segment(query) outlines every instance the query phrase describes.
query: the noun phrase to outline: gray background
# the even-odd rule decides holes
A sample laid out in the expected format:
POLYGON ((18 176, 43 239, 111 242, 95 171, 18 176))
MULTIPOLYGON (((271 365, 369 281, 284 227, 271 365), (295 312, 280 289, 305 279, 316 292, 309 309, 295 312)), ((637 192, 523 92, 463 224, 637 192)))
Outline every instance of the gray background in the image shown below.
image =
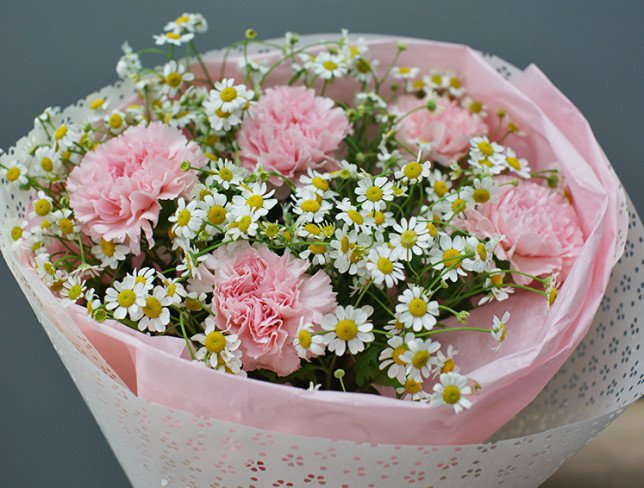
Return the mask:
MULTIPOLYGON (((0 147, 7 149, 31 128, 34 114, 51 105, 65 106, 116 79, 114 68, 124 39, 136 49, 152 46, 151 35, 160 32, 164 24, 184 11, 204 13, 210 23, 209 33, 196 39, 202 50, 221 47, 241 37, 246 27, 254 27, 262 38, 277 37, 287 30, 305 33, 338 31, 343 26, 355 32, 388 33, 464 43, 498 55, 521 67, 535 62, 585 114, 641 215, 644 201, 641 190, 644 95, 644 28, 644 2, 640 1, 436 1, 332 1, 168 1, 150 0, 90 1, 0 0, 0 147)), ((126 487, 128 482, 85 405, 2 260, 0 264, 0 307, 4 331, 0 348, 0 487, 126 487)))

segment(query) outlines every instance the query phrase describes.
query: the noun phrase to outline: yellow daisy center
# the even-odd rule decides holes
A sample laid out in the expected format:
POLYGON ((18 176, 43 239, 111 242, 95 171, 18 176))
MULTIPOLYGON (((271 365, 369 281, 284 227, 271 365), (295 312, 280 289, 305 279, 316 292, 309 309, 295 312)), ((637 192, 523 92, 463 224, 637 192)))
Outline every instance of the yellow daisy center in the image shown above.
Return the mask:
POLYGON ((418 297, 413 299, 409 302, 408 309, 411 315, 417 318, 424 316, 427 311, 427 305, 426 301, 418 297))
POLYGON ((312 337, 310 332, 304 329, 300 329, 298 333, 298 337, 299 345, 304 349, 309 349, 312 343, 312 337))
POLYGON ((414 368, 420 369, 427 365, 429 361, 430 357, 430 353, 426 350, 421 350, 416 352, 412 358, 411 363, 414 368))
POLYGON ((177 72, 171 72, 166 76, 165 81, 170 87, 175 88, 176 88, 182 83, 183 79, 181 74, 177 72))
POLYGON ((166 33, 166 37, 173 40, 179 40, 181 37, 181 35, 177 33, 173 32, 168 32, 170 33, 166 33))
POLYGON ((80 284, 73 284, 69 289, 68 294, 68 298, 75 301, 81 296, 82 292, 82 288, 80 284))
POLYGON ((12 167, 7 171, 6 175, 7 181, 12 182, 16 180, 20 177, 21 173, 20 168, 16 167, 12 167))
POLYGON ((479 101, 474 101, 469 104, 468 109, 471 113, 479 113, 482 111, 483 107, 482 103, 479 101))
POLYGON ((488 142, 484 141, 482 141, 477 144, 478 149, 481 153, 486 156, 491 156, 494 154, 494 150, 492 145, 488 142))
POLYGON ((220 97, 222 101, 226 102, 230 102, 236 99, 237 95, 237 90, 233 87, 225 87, 220 93, 220 97))
POLYGON ((386 275, 387 275, 391 274, 394 270, 394 265, 392 261, 388 258, 386 257, 380 257, 377 262, 377 267, 380 272, 386 275))
POLYGON ((142 308, 143 311, 146 317, 153 319, 159 318, 161 314, 162 310, 162 306, 160 301, 156 298, 149 295, 146 299, 146 304, 142 308))
POLYGON ((476 203, 486 203, 490 198, 490 194, 488 190, 483 188, 479 188, 475 190, 473 194, 473 198, 476 203))
POLYGON ((400 239, 400 243, 403 248, 409 249, 413 248, 416 243, 418 239, 417 233, 413 230, 409 229, 402 232, 400 239))
POLYGON ((264 198, 261 195, 255 194, 247 198, 246 203, 250 208, 258 209, 262 208, 264 202, 264 198))
POLYGON ((392 360, 393 360, 395 364, 401 365, 405 365, 406 363, 401 358, 401 357, 407 350, 406 346, 404 344, 395 348, 392 352, 392 360))
POLYGON ((337 69, 337 67, 338 67, 336 63, 330 60, 328 60, 323 63, 323 67, 327 70, 329 71, 333 71, 337 69))
POLYGON ((308 249, 314 254, 323 254, 325 253, 327 249, 326 245, 313 243, 308 246, 308 249))
POLYGON ((314 235, 319 235, 321 232, 320 228, 317 224, 309 223, 304 226, 304 228, 307 233, 314 235))
POLYGON ((503 276, 500 274, 490 275, 490 280, 494 287, 501 287, 503 284, 503 276))
POLYGON ((215 111, 215 114, 220 118, 225 119, 229 117, 230 117, 231 114, 222 110, 221 108, 217 108, 215 111))
POLYGON ((319 211, 320 207, 320 203, 316 200, 312 200, 308 199, 310 200, 303 200, 300 205, 301 209, 305 212, 315 213, 319 211))
POLYGON ((417 179, 421 175, 422 171, 422 165, 417 162, 411 162, 406 164, 403 171, 406 177, 410 179, 417 179))
POLYGON ((40 165, 43 170, 49 172, 53 170, 53 162, 50 158, 46 157, 43 157, 40 162, 40 165))
POLYGON ((136 295, 133 291, 129 289, 125 289, 120 292, 117 297, 117 301, 120 307, 129 308, 135 303, 136 299, 136 295))
POLYGON ((338 338, 344 341, 348 341, 356 337, 358 332, 358 328, 356 322, 349 319, 345 319, 341 320, 337 323, 335 331, 338 338))
POLYGON ((123 120, 120 114, 116 113, 113 113, 109 118, 109 124, 113 129, 117 129, 121 127, 123 123, 123 120))
POLYGON ((548 296, 548 301, 549 305, 552 305, 555 301, 557 297, 557 293, 558 293, 556 288, 553 288, 549 291, 548 296))
POLYGON ((460 198, 456 198, 452 203, 451 208, 454 213, 459 213, 463 211, 466 207, 466 201, 460 198))
POLYGON ((371 71, 371 67, 370 63, 366 60, 362 58, 361 58, 357 61, 356 66, 356 68, 359 72, 364 73, 368 73, 371 71))
POLYGON ((449 83, 452 88, 459 89, 462 85, 462 84, 459 78, 453 77, 451 79, 450 77, 449 83))
POLYGON ((507 164, 514 169, 518 171, 521 169, 521 164, 519 160, 515 157, 507 157, 506 160, 507 164))
POLYGON ((443 364, 441 367, 441 372, 444 373, 452 372, 453 371, 455 367, 455 363, 453 359, 454 358, 448 358, 443 364))
POLYGON ((205 346, 210 352, 218 354, 225 348, 226 344, 226 338, 222 332, 218 331, 215 331, 208 334, 205 339, 205 346))
POLYGON ((116 244, 114 242, 101 239, 100 246, 101 249, 104 255, 108 257, 112 257, 114 255, 115 251, 116 244))
POLYGON ((177 225, 184 227, 188 225, 191 219, 191 212, 187 209, 182 209, 179 213, 177 217, 177 225))
POLYGON ((250 216, 245 216, 241 217, 237 224, 240 231, 245 233, 249 228, 252 222, 250 216))
POLYGON ((324 178, 320 177, 316 177, 312 178, 312 183, 314 187, 322 191, 327 191, 329 188, 329 183, 324 178))
POLYGON ((358 225, 362 225, 364 221, 364 219, 358 211, 351 209, 347 211, 347 215, 348 215, 352 222, 358 225))
POLYGON ((444 251, 443 256, 443 261, 446 267, 450 267, 459 268, 461 265, 461 253, 457 249, 451 248, 444 251))
POLYGON ((378 225, 382 225, 385 221, 385 217, 384 213, 380 211, 375 211, 377 212, 372 213, 372 215, 377 226, 378 225))
POLYGON ((383 195, 383 192, 381 188, 377 186, 372 186, 367 190, 365 195, 368 200, 372 202, 376 202, 381 200, 383 195))
POLYGON ((446 183, 442 180, 438 180, 433 183, 433 188, 436 194, 439 198, 444 196, 447 192, 448 191, 448 187, 446 183))
POLYGON ((68 131, 68 127, 65 125, 60 125, 62 126, 58 127, 54 133, 54 137, 57 141, 58 140, 62 139, 66 135, 68 131))
POLYGON ((39 216, 45 216, 49 214, 52 208, 52 206, 48 199, 38 199, 34 204, 34 209, 35 213, 39 216))
POLYGON ((410 378, 406 380, 404 388, 405 388, 405 392, 412 394, 414 394, 420 392, 422 388, 422 383, 418 382, 411 378, 410 378))
POLYGON ((476 247, 476 250, 479 257, 482 261, 485 261, 487 257, 487 251, 485 247, 485 243, 479 242, 476 247))
POLYGON ((232 180, 234 175, 231 169, 225 167, 220 169, 218 173, 220 178, 223 180, 228 182, 232 180))
POLYGON ((431 237, 435 237, 438 235, 438 231, 434 224, 430 222, 429 221, 426 225, 426 227, 431 237))
POLYGON ((62 233, 65 234, 69 234, 73 232, 73 224, 71 220, 67 218, 62 218, 59 223, 59 227, 62 233))
POLYGON ((94 110, 98 110, 99 109, 104 105, 105 101, 105 99, 103 98, 97 98, 90 103, 90 109, 94 110))
POLYGON ((222 206, 218 205, 214 205, 208 209, 208 218, 210 222, 215 225, 218 225, 224 222, 226 215, 226 209, 222 206))
POLYGON ((347 236, 343 236, 340 242, 341 251, 345 254, 347 254, 351 248, 351 244, 349 239, 347 236))
POLYGON ((16 226, 12 228, 11 232, 11 236, 14 241, 15 241, 19 240, 22 236, 23 234, 23 230, 20 226, 16 226))
POLYGON ((461 397, 461 391, 457 386, 453 385, 449 385, 444 387, 442 395, 444 401, 449 404, 457 404, 461 397))

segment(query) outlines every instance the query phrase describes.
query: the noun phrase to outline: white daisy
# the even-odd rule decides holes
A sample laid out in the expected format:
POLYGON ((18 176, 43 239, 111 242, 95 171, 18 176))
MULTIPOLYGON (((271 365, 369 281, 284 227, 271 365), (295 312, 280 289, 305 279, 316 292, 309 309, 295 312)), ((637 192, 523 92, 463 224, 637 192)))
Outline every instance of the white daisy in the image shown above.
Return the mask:
POLYGON ((323 335, 315 333, 313 324, 307 323, 301 318, 297 333, 297 334, 293 341, 294 345, 299 357, 310 360, 310 358, 319 356, 323 354, 325 348, 323 335))
POLYGON ((141 309, 146 303, 145 297, 147 293, 143 284, 136 282, 134 277, 130 275, 125 277, 123 281, 116 281, 113 285, 106 290, 105 299, 106 309, 113 311, 114 318, 120 320, 129 315, 131 319, 135 321, 139 319, 143 313, 141 309))
POLYGON ((493 174, 497 174, 504 169, 505 153, 505 148, 495 142, 491 142, 485 135, 481 137, 474 137, 470 140, 469 159, 469 164, 474 167, 493 174))
POLYGON ((428 160, 422 163, 418 161, 413 161, 411 162, 407 162, 402 168, 395 172, 394 176, 399 180, 403 181, 406 184, 415 184, 419 182, 423 179, 429 177, 431 170, 431 164, 428 160))
POLYGON ((345 225, 342 229, 336 229, 334 239, 329 243, 332 249, 329 254, 333 260, 333 264, 340 273, 349 273, 350 275, 363 274, 365 267, 364 257, 367 247, 372 243, 369 234, 359 233, 354 230, 349 230, 349 227, 345 225))
POLYGON ((231 211, 237 217, 240 211, 247 209, 251 209, 258 218, 266 215, 277 203, 277 198, 272 198, 275 193, 274 189, 268 191, 266 183, 262 182, 255 182, 247 186, 241 185, 241 195, 233 195, 231 211))
POLYGON ((144 267, 139 270, 135 268, 132 274, 127 275, 133 277, 136 283, 142 284, 146 292, 148 292, 154 288, 154 281, 156 274, 156 269, 149 267, 144 267))
POLYGON ((500 347, 502 342, 505 340, 507 329, 507 323, 510 318, 510 312, 506 311, 500 320, 495 314, 493 317, 493 323, 491 329, 491 334, 494 339, 499 342, 499 344, 496 349, 500 347))
POLYGON ((339 54, 332 54, 328 52, 323 52, 314 57, 311 64, 314 73, 322 79, 327 80, 344 76, 347 72, 347 65, 345 59, 339 54))
POLYGON ((24 165, 17 161, 14 160, 4 167, 0 169, 0 175, 4 177, 7 181, 7 182, 19 185, 25 185, 28 183, 27 174, 27 169, 24 165))
POLYGON ((259 228, 259 225, 257 221, 260 217, 253 209, 247 206, 243 206, 235 210, 235 213, 232 220, 226 225, 226 233, 232 240, 247 239, 256 235, 259 228))
POLYGON ((517 158, 515 152, 511 148, 507 147, 505 150, 505 155, 504 164, 510 171, 515 173, 522 177, 527 179, 531 177, 530 173, 531 169, 526 159, 522 158, 517 158))
POLYGON ((412 378, 416 381, 421 382, 426 378, 430 378, 433 367, 437 364, 437 360, 431 355, 440 349, 440 344, 428 338, 424 340, 419 338, 413 338, 406 343, 407 350, 400 356, 400 360, 404 362, 407 367, 406 372, 406 376, 412 378))
POLYGON ((510 287, 503 287, 503 274, 497 269, 491 269, 488 276, 485 281, 483 288, 489 292, 481 298, 478 303, 480 305, 490 302, 494 300, 501 301, 506 300, 510 294, 514 293, 514 288, 510 287))
POLYGON ((199 33, 203 33, 207 31, 208 25, 206 20, 201 14, 191 13, 184 13, 174 20, 166 24, 164 28, 165 31, 176 32, 186 31, 199 33))
POLYGON ((205 107, 208 104, 207 110, 213 111, 218 109, 226 113, 233 113, 242 110, 247 106, 254 96, 254 92, 242 84, 235 85, 235 80, 231 78, 227 78, 215 83, 214 89, 210 91, 207 102, 203 103, 205 107))
POLYGON ((170 300, 172 304, 177 305, 181 303, 183 299, 186 295, 186 291, 179 279, 166 278, 166 277, 159 273, 158 278, 161 282, 165 290, 165 294, 170 300))
POLYGON ((414 255, 422 255, 427 249, 431 247, 433 240, 425 223, 417 221, 416 217, 410 217, 410 219, 402 218, 400 222, 393 224, 392 228, 395 233, 390 234, 390 241, 400 259, 404 259, 410 261, 414 255))
POLYGON ((52 198, 47 195, 42 191, 37 192, 37 198, 32 202, 33 210, 29 215, 30 219, 35 219, 38 217, 46 217, 52 212, 53 208, 53 202, 52 198))
POLYGON ((396 306, 396 315, 405 327, 410 328, 417 332, 424 330, 431 330, 437 322, 436 318, 439 314, 438 302, 429 300, 425 293, 424 289, 416 285, 412 285, 401 294, 398 298, 399 303, 396 306))
POLYGON ((407 362, 403 360, 401 356, 408 351, 407 343, 412 342, 415 337, 413 333, 409 332, 403 336, 395 336, 387 340, 388 347, 382 350, 379 356, 380 363, 379 368, 381 370, 387 369, 387 376, 390 378, 395 378, 403 385, 406 379, 407 362))
POLYGON ((102 307, 102 303, 100 299, 96 296, 94 288, 90 288, 92 289, 87 290, 84 297, 86 301, 86 311, 88 316, 93 317, 95 316, 97 310, 98 310, 102 307))
POLYGON ((442 350, 437 351, 436 355, 437 363, 436 374, 454 372, 458 372, 459 369, 454 360, 454 356, 456 356, 458 352, 454 349, 451 343, 444 354, 442 350))
POLYGON ((120 261, 124 261, 129 253, 129 249, 127 246, 111 241, 107 241, 101 238, 100 242, 92 247, 91 251, 94 256, 99 259, 101 263, 101 267, 107 268, 116 269, 120 261))
POLYGON ((64 283, 62 289, 60 293, 63 300, 63 305, 65 306, 76 303, 80 299, 84 298, 84 294, 86 290, 85 282, 79 277, 70 275, 64 283))
POLYGON ((339 356, 344 355, 348 346, 350 353, 354 355, 364 350, 365 344, 372 342, 375 338, 372 332, 373 326, 368 320, 374 310, 369 306, 364 306, 359 308, 338 306, 334 313, 326 315, 322 321, 321 327, 328 333, 324 337, 328 350, 339 356))
POLYGON ((457 373, 449 372, 440 375, 440 383, 435 384, 433 388, 434 392, 431 397, 430 405, 435 406, 451 405, 457 414, 464 409, 469 409, 473 403, 464 396, 471 394, 471 389, 467 384, 467 379, 463 376, 457 373))
POLYGON ((165 93, 169 97, 174 97, 184 83, 188 83, 194 80, 194 74, 186 71, 185 67, 173 60, 172 60, 166 64, 163 69, 163 80, 162 93, 165 93))
POLYGON ((194 38, 194 33, 189 31, 181 33, 181 32, 172 31, 170 32, 166 32, 159 35, 154 35, 153 38, 156 45, 160 45, 171 44, 176 46, 180 46, 189 42, 194 38))
POLYGON ((106 114, 103 120, 105 125, 110 131, 113 134, 119 134, 125 130, 127 126, 126 115, 125 113, 119 110, 114 110, 111 114, 106 114))
POLYGON ((185 200, 181 197, 178 201, 178 207, 174 214, 167 219, 175 224, 172 227, 172 231, 180 238, 188 240, 195 238, 201 228, 206 215, 199 206, 199 201, 193 200, 186 205, 185 200))
POLYGON ((141 62, 138 54, 134 53, 128 42, 124 42, 121 47, 123 54, 117 63, 116 68, 116 72, 121 79, 126 79, 131 77, 138 73, 142 68, 141 62))
POLYGON ((337 209, 341 211, 336 215, 336 219, 342 221, 346 224, 353 227, 358 231, 364 233, 369 233, 375 222, 374 218, 369 216, 369 212, 358 210, 351 202, 349 198, 344 198, 341 202, 336 205, 337 209))
POLYGON ((158 286, 154 288, 152 295, 145 296, 145 303, 141 308, 143 315, 138 323, 138 329, 141 331, 149 330, 151 332, 156 332, 160 333, 165 331, 170 321, 170 312, 168 308, 172 303, 172 298, 168 297, 164 287, 158 286))
POLYGON ((43 174, 49 177, 54 177, 60 173, 62 165, 59 153, 52 148, 47 146, 43 146, 38 148, 36 151, 34 161, 43 174))
POLYGON ((358 196, 357 200, 365 211, 384 210, 386 207, 386 202, 393 200, 394 196, 393 191, 393 183, 385 177, 377 177, 372 180, 371 178, 364 178, 358 182, 358 186, 355 190, 356 195, 358 196))
POLYGON ((327 173, 321 173, 310 168, 309 168, 306 175, 300 175, 299 181, 302 186, 311 186, 316 190, 314 190, 322 199, 332 199, 336 194, 333 190, 330 189, 329 174, 327 173))
POLYGON ((207 259, 207 255, 198 256, 198 250, 191 247, 180 247, 182 256, 181 263, 177 266, 176 270, 180 275, 182 277, 191 277, 196 279, 200 279, 200 273, 199 266, 201 262, 207 259))
POLYGON ((331 203, 321 198, 315 190, 315 188, 306 187, 304 188, 298 188, 295 193, 290 197, 294 200, 293 210, 298 216, 298 223, 309 222, 321 222, 332 208, 331 203))
POLYGON ((50 216, 54 226, 54 232, 66 238, 74 239, 74 235, 80 232, 80 226, 72 217, 72 211, 69 209, 62 209, 54 211, 50 216))
POLYGON ((493 256, 494 258, 494 251, 501 237, 496 234, 493 238, 487 241, 482 241, 473 236, 466 238, 467 247, 472 251, 473 257, 471 267, 472 271, 479 273, 491 270, 494 265, 493 256))
POLYGON ((493 200, 496 192, 496 188, 494 184, 494 180, 490 177, 485 177, 481 178, 476 178, 473 183, 472 199, 475 204, 482 204, 486 203, 491 200, 493 200))
POLYGON ((220 158, 215 162, 211 162, 209 165, 209 169, 210 173, 205 182, 206 185, 211 186, 215 183, 227 191, 231 186, 236 187, 242 182, 245 176, 245 170, 232 161, 220 158))
POLYGON ((430 250, 430 260, 435 270, 444 270, 443 278, 456 282, 460 276, 467 276, 466 269, 471 271, 474 263, 465 253, 465 248, 466 240, 461 236, 455 236, 452 240, 451 236, 445 234, 440 237, 439 243, 441 245, 430 250))
POLYGON ((327 263, 329 259, 329 247, 326 243, 320 242, 311 242, 306 249, 299 254, 299 257, 303 259, 309 259, 313 265, 323 265, 327 263))
POLYGON ((391 71, 391 76, 395 79, 409 80, 414 79, 418 75, 419 71, 419 67, 405 66, 395 66, 391 71))
POLYGON ((428 175, 429 184, 426 188, 426 193, 430 203, 444 197, 448 192, 452 185, 451 181, 439 170, 436 169, 428 175))
POLYGON ((227 210, 226 208, 227 200, 225 195, 217 193, 205 195, 203 199, 199 201, 199 209, 203 212, 205 221, 209 224, 206 228, 210 232, 215 231, 216 226, 220 226, 225 225, 227 218, 227 210))
POLYGON ((417 381, 412 378, 407 378, 404 383, 402 387, 396 388, 396 392, 402 400, 413 401, 421 401, 427 399, 427 393, 422 389, 423 385, 422 382, 417 381))
POLYGON ((204 362, 214 369, 218 371, 234 374, 246 375, 242 368, 242 354, 239 348, 241 344, 237 334, 226 334, 216 329, 213 317, 208 317, 205 321, 206 326, 204 333, 195 335, 191 337, 192 340, 203 345, 196 353, 196 359, 204 362))
POLYGON ((369 253, 366 267, 370 275, 373 280, 374 284, 379 285, 384 284, 386 288, 391 288, 401 281, 405 279, 404 268, 403 264, 398 261, 398 254, 392 249, 384 245, 372 249, 369 253))

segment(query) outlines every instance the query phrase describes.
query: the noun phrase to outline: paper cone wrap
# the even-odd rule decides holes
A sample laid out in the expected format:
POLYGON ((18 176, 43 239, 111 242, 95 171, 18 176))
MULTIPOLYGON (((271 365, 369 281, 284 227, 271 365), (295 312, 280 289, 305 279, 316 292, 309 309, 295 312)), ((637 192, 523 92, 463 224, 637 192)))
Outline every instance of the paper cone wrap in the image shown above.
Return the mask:
MULTIPOLYGON (((78 307, 64 307, 23 263, 4 236, 1 249, 9 266, 132 483, 135 487, 245 487, 316 486, 341 487, 434 486, 537 486, 599 432, 630 403, 644 394, 642 337, 639 321, 644 309, 644 229, 632 205, 628 204, 606 159, 585 122, 534 66, 522 72, 495 57, 485 56, 489 65, 520 88, 525 104, 533 97, 550 97, 553 106, 541 106, 544 115, 557 110, 559 124, 544 122, 539 131, 573 147, 580 164, 586 162, 591 170, 571 184, 573 191, 596 191, 597 180, 607 185, 597 208, 576 208, 589 217, 599 215, 609 232, 601 233, 588 224, 584 231, 594 239, 593 248, 608 252, 594 269, 593 283, 607 291, 600 304, 590 299, 598 291, 589 286, 584 297, 564 285, 560 297, 567 312, 541 349, 525 353, 528 366, 497 383, 483 364, 473 366, 474 377, 490 380, 469 414, 450 415, 418 405, 375 396, 329 392, 311 392, 216 373, 186 361, 182 342, 171 338, 148 337, 122 327, 89 323, 78 307), (453 435, 445 442, 436 442, 444 431, 453 435), (491 443, 471 443, 486 438, 496 431, 491 443), (605 279, 625 245, 625 252, 605 279), (570 322, 587 324, 575 329, 570 322), (267 416, 257 405, 266 405, 267 416)), ((3 219, 24 217, 29 204, 29 194, 0 186, 3 219)), ((133 95, 129 83, 118 83, 92 95, 125 102, 133 95)), ((86 99, 64 111, 72 119, 81 119, 86 112, 86 99)), ((522 345, 517 343, 504 358, 516 361, 522 345)), ((206 57, 211 66, 217 66, 218 52, 206 57)), ((585 256, 600 259, 589 251, 585 256)), ((527 300, 526 310, 535 305, 527 300)))

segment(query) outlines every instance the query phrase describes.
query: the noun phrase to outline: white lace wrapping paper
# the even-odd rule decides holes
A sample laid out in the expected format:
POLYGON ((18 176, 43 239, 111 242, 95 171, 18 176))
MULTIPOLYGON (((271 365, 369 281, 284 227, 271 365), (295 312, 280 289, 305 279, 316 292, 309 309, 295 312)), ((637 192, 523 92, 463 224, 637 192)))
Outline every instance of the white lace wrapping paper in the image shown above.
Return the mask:
MULTIPOLYGON (((569 458, 589 442, 629 404, 644 394, 644 348, 640 329, 644 308, 644 228, 632 205, 624 202, 619 212, 629 212, 629 228, 624 253, 613 271, 607 291, 590 332, 558 373, 536 399, 487 443, 457 446, 417 446, 366 444, 290 435, 247 427, 172 409, 140 399, 130 392, 97 352, 60 310, 59 314, 44 315, 44 304, 56 299, 51 294, 36 296, 6 238, 0 242, 5 259, 134 487, 144 487, 328 487, 455 487, 538 486, 569 458)), ((3 220, 24 216, 28 205, 28 194, 0 184, 1 213, 3 220)), ((86 115, 85 103, 99 95, 117 101, 132 93, 129 83, 116 83, 67 108, 63 113, 73 121, 86 115)), ((516 74, 518 69, 493 56, 485 57, 507 79, 516 74)), ((388 419, 393 422, 402 422, 406 419, 388 419)))

